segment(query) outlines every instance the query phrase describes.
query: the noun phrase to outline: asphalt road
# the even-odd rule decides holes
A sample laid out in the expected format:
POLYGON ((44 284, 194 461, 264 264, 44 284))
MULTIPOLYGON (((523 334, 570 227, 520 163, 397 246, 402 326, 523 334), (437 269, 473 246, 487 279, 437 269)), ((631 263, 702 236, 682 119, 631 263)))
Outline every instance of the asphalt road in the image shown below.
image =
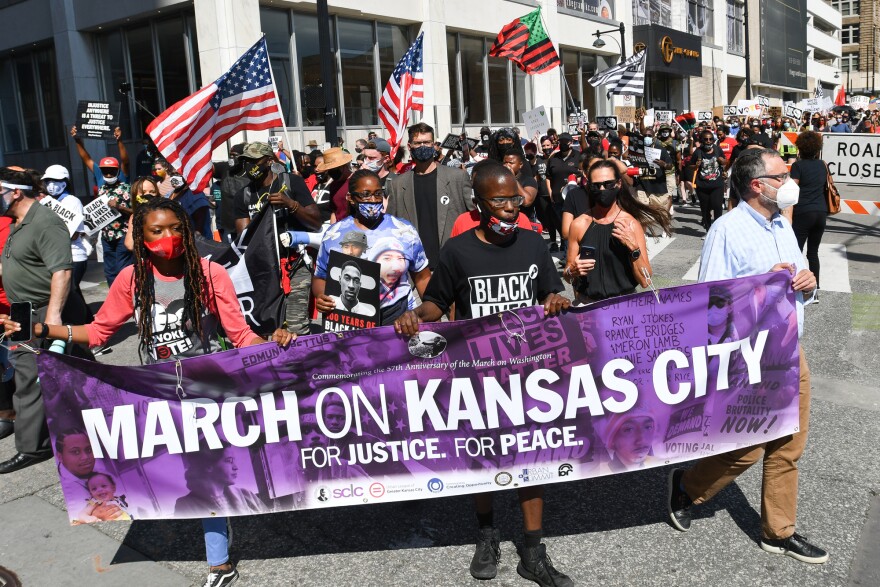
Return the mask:
MULTIPOLYGON (((798 531, 831 552, 827 565, 809 565, 760 550, 760 467, 755 467, 699 510, 690 533, 674 531, 665 521, 666 468, 549 486, 546 497, 545 540, 555 565, 582 585, 629 586, 880 586, 880 462, 874 454, 880 429, 880 293, 880 218, 841 215, 830 219, 823 243, 823 290, 820 304, 807 307, 804 346, 814 379, 810 438, 800 468, 798 531)), ((475 521, 469 497, 286 513, 234 519, 235 536, 232 551, 242 574, 241 585, 453 586, 475 584, 467 569, 473 550, 475 521)), ((193 585, 202 583, 206 570, 200 523, 193 521, 145 521, 102 523, 92 527, 69 527, 54 465, 51 461, 0 479, 0 565, 16 572, 24 585, 193 585)), ((678 206, 675 238, 652 244, 652 264, 660 286, 679 285, 692 276, 702 245, 697 209, 678 206)), ((520 519, 514 492, 508 491, 496 495, 496 518, 502 531, 502 560, 497 579, 486 585, 521 586, 532 585, 517 575, 514 542, 519 537, 520 519)), ((99 358, 108 364, 137 364, 133 324, 114 337, 111 353, 99 358)), ((88 288, 87 299, 96 306, 107 296, 105 284, 88 288)), ((0 441, 0 460, 15 454, 12 438, 0 441)), ((100 267, 94 266, 85 281, 99 283, 100 267)))

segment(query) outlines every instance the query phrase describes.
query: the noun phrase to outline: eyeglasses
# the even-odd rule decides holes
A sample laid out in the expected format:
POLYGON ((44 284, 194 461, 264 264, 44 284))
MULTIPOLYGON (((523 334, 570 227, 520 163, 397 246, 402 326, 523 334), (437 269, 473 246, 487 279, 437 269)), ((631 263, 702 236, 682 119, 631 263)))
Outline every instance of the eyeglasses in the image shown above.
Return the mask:
POLYGON ((785 182, 789 179, 790 175, 789 173, 782 173, 784 174, 769 175, 759 176, 754 179, 763 179, 765 178, 774 179, 781 182, 785 182))
POLYGON ((386 193, 384 189, 381 189, 374 192, 356 192, 352 191, 348 193, 356 200, 359 201, 382 200, 385 197, 386 193))
POLYGON ((712 307, 721 308, 725 307, 729 303, 727 299, 720 297, 711 297, 709 301, 709 306, 712 307))
POLYGON ((618 184, 619 180, 613 179, 615 180, 608 180, 604 182, 591 182, 590 187, 592 190, 597 191, 604 189, 610 189, 614 187, 618 184))
POLYGON ((508 202, 514 206, 518 206, 522 205, 524 201, 524 196, 515 196, 507 198, 483 198, 484 201, 490 204, 491 207, 498 209, 505 207, 508 202))

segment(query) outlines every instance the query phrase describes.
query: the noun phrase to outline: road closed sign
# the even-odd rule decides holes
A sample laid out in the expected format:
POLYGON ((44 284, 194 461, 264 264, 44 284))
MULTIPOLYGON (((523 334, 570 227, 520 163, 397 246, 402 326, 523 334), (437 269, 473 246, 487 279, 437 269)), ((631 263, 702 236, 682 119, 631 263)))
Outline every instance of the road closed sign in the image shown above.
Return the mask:
POLYGON ((880 135, 874 134, 830 133, 823 133, 823 145, 822 158, 827 164, 830 172, 836 182, 864 185, 880 186, 880 135))

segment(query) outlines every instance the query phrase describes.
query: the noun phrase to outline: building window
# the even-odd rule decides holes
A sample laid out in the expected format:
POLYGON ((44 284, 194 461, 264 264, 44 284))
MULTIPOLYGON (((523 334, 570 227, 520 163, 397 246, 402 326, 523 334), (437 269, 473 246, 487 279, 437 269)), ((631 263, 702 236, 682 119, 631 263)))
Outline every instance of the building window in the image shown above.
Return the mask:
POLYGON ((855 44, 859 43, 859 24, 848 24, 841 27, 841 40, 842 44, 855 44))
POLYGON ((843 54, 840 60, 840 67, 842 72, 857 72, 859 69, 859 53, 850 53, 848 54, 843 54))
POLYGON ((688 29, 688 33, 702 37, 703 42, 711 44, 714 40, 713 17, 714 17, 713 0, 688 0, 688 13, 687 17, 688 29))
POLYGON ((488 52, 494 40, 451 33, 447 35, 447 55, 449 67, 452 124, 515 124, 523 112, 532 108, 529 76, 523 73, 508 59, 489 57, 488 52))
MULTIPOLYGON (((594 120, 598 113, 596 109, 596 97, 597 89, 588 83, 589 79, 594 76, 599 66, 596 55, 570 50, 562 50, 561 60, 563 87, 562 86, 563 99, 567 112, 571 112, 577 108, 572 108, 572 99, 576 102, 575 107, 588 111, 590 119, 594 120)), ((612 62, 615 57, 611 57, 612 62)))
POLYGON ((843 16, 859 15, 860 11, 860 0, 832 0, 832 6, 838 10, 841 14, 843 16))
POLYGON ((6 153, 59 148, 65 147, 66 143, 60 108, 59 90, 55 62, 54 48, 48 47, 25 52, 16 51, 15 56, 0 60, 0 146, 6 153))
POLYGON ((744 55, 745 51, 744 32, 745 34, 744 21, 744 3, 740 0, 727 0, 727 20, 728 32, 727 36, 728 44, 728 51, 735 54, 744 55))
POLYGON ((97 35, 95 40, 100 70, 100 77, 103 94, 102 99, 109 102, 121 102, 120 123, 124 135, 137 138, 143 135, 153 117, 150 113, 157 115, 169 107, 198 90, 201 86, 194 18, 191 14, 178 14, 173 17, 146 21, 97 35), (131 85, 130 100, 121 96, 118 90, 124 81, 131 85), (136 104, 135 100, 144 106, 150 114, 136 104))
POLYGON ((656 24, 664 26, 671 27, 671 14, 672 10, 671 5, 671 0, 633 0, 632 5, 634 25, 645 25, 656 24))

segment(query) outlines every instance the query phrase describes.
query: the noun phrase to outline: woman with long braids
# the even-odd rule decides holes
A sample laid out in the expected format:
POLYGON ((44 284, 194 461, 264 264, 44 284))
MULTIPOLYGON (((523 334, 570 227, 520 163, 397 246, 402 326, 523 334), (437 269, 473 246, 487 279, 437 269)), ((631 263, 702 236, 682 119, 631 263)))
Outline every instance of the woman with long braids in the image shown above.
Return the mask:
MULTIPOLYGON (((134 264, 122 270, 110 289, 108 296, 93 322, 82 326, 34 324, 33 336, 44 339, 69 340, 94 347, 103 344, 134 315, 138 327, 140 361, 147 364, 206 354, 220 350, 219 327, 223 329, 236 348, 267 342, 249 328, 243 317, 230 277, 222 266, 199 257, 188 216, 178 202, 159 197, 149 199, 137 207, 133 221, 134 264)), ((204 530, 209 572, 205 587, 228 585, 238 577, 238 572, 230 561, 228 551, 228 521, 222 517, 202 519, 204 530)), ((295 336, 279 328, 271 339, 280 345, 287 345, 295 336)), ((8 320, 8 316, 0 315, 0 323, 4 323, 7 334, 20 330, 20 324, 8 320)))
POLYGON ((624 180, 617 162, 601 159, 589 167, 587 188, 591 208, 571 223, 568 239, 567 264, 563 276, 574 283, 577 302, 586 303, 635 292, 636 286, 647 287, 652 273, 646 247, 645 228, 652 228, 671 235, 671 219, 666 209, 651 207, 640 203, 634 196, 629 185, 624 180))

